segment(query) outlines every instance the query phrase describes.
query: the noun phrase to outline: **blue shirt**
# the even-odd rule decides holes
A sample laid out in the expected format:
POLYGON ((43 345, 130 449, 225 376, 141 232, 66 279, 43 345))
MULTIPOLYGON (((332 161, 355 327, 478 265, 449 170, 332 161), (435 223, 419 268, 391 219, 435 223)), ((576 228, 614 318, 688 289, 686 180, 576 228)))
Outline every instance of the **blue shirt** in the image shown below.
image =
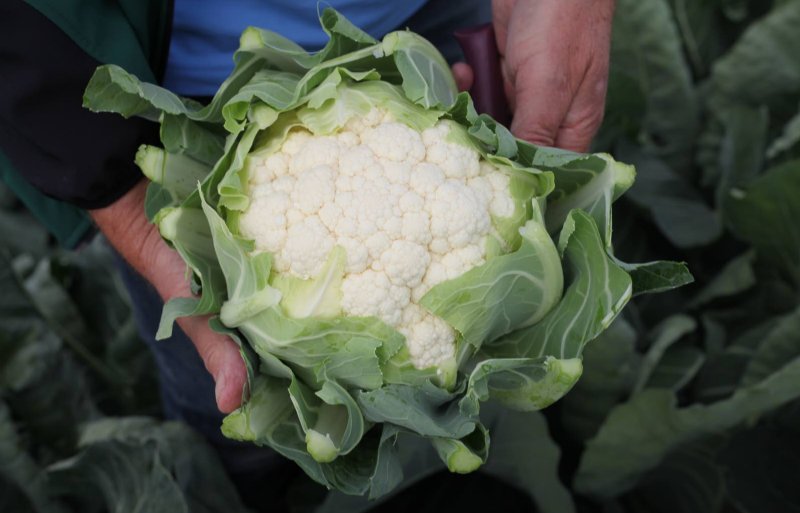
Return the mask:
MULTIPOLYGON (((170 90, 186 96, 212 96, 233 68, 232 54, 238 47, 239 36, 246 27, 255 26, 276 32, 296 42, 309 51, 319 50, 329 39, 320 26, 317 14, 318 0, 175 0, 172 33, 164 84, 170 90)), ((425 4, 426 0, 329 0, 319 3, 321 9, 330 5, 372 36, 378 38, 400 25, 425 4)))

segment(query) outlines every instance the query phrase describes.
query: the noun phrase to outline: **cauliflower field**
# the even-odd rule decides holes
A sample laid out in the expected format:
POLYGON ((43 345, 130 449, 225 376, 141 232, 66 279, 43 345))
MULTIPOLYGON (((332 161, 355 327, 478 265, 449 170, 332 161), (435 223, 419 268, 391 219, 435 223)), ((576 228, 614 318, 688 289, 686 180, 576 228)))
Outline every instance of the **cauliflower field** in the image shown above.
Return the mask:
POLYGON ((316 137, 305 129, 293 129, 277 151, 251 154, 246 164, 252 201, 240 219, 240 233, 253 239, 257 250, 273 253, 275 270, 306 280, 321 273, 334 247, 339 246, 346 252, 345 274, 341 286, 341 308, 347 316, 376 316, 405 335, 412 362, 418 369, 441 364, 454 356, 455 333, 449 325, 417 305, 420 299, 432 287, 484 263, 493 219, 512 216, 515 206, 509 190, 509 175, 481 159, 475 150, 449 140, 450 130, 464 130, 444 120, 421 132, 395 121, 388 112, 373 108, 366 117, 352 119, 335 135, 316 137))

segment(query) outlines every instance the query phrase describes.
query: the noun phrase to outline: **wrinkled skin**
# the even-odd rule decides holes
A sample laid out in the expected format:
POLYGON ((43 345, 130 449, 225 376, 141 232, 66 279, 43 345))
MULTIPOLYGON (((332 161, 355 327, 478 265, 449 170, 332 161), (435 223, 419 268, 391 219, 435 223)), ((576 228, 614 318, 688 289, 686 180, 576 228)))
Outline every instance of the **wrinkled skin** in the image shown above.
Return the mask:
MULTIPOLYGON (((540 145, 554 146, 585 152, 602 119, 608 71, 608 58, 613 0, 493 0, 494 25, 499 49, 506 93, 514 113, 511 129, 516 136, 540 145)), ((191 295, 184 262, 161 238, 155 226, 148 223, 143 210, 146 181, 144 180, 113 204, 91 212, 92 218, 111 243, 128 262, 154 286, 164 300, 191 295)), ((215 379, 217 407, 225 414, 240 406, 242 388, 246 380, 245 366, 233 341, 212 331, 208 326, 206 317, 181 318, 178 323, 193 342, 207 369, 215 379)), ((461 62, 453 70, 460 88, 468 89, 472 79, 471 69, 461 62)))
MULTIPOLYGON (((493 22, 501 63, 505 92, 514 115, 511 130, 518 137, 538 145, 553 146, 580 152, 586 152, 602 121, 607 85, 611 23, 614 6, 614 0, 493 0, 493 22)), ((453 70, 460 88, 469 89, 473 76, 472 71, 464 62, 454 65, 453 70)))
MULTIPOLYGON (((171 297, 191 297, 190 285, 186 273, 186 265, 177 252, 170 248, 161 237, 156 226, 148 222, 143 209, 147 180, 143 179, 122 197, 110 206, 90 211, 90 215, 109 241, 144 278, 151 283, 165 302, 171 297)), ((181 318, 177 321, 179 326, 193 342, 207 369, 215 379, 217 407, 224 413, 228 413, 239 407, 243 387, 246 381, 246 370, 235 343, 229 338, 214 332, 209 328, 207 316, 181 318)))

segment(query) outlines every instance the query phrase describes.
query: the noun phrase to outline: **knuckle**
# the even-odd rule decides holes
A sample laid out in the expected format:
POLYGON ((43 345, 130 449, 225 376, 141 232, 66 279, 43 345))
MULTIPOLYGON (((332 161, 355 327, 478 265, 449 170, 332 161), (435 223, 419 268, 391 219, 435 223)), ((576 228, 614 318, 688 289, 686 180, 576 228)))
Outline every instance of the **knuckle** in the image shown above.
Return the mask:
POLYGON ((561 128, 564 131, 568 131, 574 133, 586 135, 590 137, 595 133, 602 123, 604 116, 604 106, 602 102, 589 104, 589 106, 570 113, 567 115, 561 128))
POLYGON ((546 127, 534 125, 526 125, 518 128, 515 132, 516 137, 540 146, 553 146, 555 142, 555 135, 552 130, 547 129, 546 127))

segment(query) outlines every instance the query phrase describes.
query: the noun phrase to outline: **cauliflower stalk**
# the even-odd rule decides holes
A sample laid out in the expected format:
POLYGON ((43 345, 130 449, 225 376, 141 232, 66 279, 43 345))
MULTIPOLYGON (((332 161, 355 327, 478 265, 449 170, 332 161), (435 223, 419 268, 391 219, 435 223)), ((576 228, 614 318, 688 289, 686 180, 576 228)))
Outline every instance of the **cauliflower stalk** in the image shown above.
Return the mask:
POLYGON ((667 262, 631 265, 617 261, 611 248, 611 203, 633 183, 633 169, 605 155, 581 155, 521 142, 488 116, 477 114, 468 94, 458 94, 447 63, 429 42, 410 32, 394 32, 377 41, 329 8, 320 17, 331 41, 313 55, 277 34, 251 27, 243 33, 234 71, 207 106, 179 97, 111 65, 99 67, 85 91, 88 108, 160 121, 163 147, 142 146, 135 160, 150 181, 144 211, 187 264, 196 297, 173 299, 165 306, 157 336, 169 337, 176 317, 209 314, 212 328, 235 339, 250 373, 241 408, 226 417, 221 429, 227 437, 268 446, 296 462, 317 482, 345 493, 375 497, 388 493, 402 478, 400 453, 408 440, 421 441, 454 472, 470 472, 487 460, 489 433, 482 423, 481 402, 493 398, 517 410, 539 410, 564 395, 581 375, 581 349, 609 325, 634 292, 667 289, 686 280, 680 265, 667 262))

